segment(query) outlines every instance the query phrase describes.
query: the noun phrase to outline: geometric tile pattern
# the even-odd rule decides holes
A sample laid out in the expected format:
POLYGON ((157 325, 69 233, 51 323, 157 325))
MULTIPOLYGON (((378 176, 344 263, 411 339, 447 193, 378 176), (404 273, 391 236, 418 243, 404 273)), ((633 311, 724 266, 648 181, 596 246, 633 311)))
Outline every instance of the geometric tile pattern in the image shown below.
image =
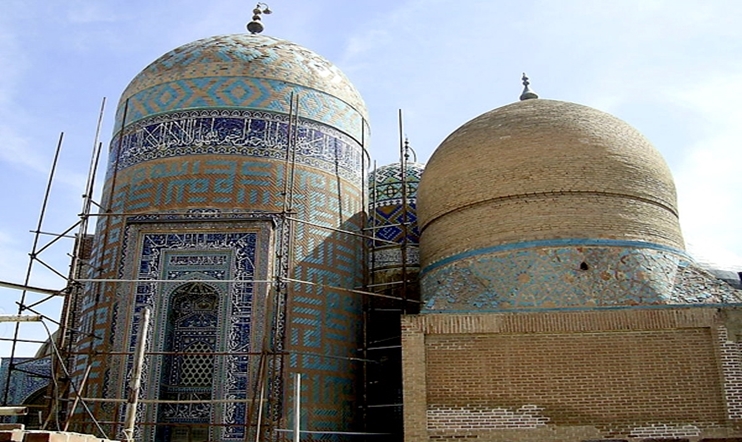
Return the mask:
MULTIPOLYGON (((362 244, 358 236, 331 229, 361 232, 363 226, 362 141, 365 137, 365 107, 356 90, 335 66, 304 48, 269 37, 238 35, 215 37, 178 48, 150 65, 132 81, 120 100, 102 203, 113 214, 99 218, 90 262, 94 278, 143 281, 89 284, 82 301, 82 328, 97 335, 79 339, 73 377, 79 383, 86 366, 93 366, 84 394, 114 398, 124 397, 132 359, 107 352, 131 352, 139 325, 139 312, 145 305, 154 306, 149 349, 162 350, 176 342, 167 338, 168 311, 174 289, 193 278, 209 280, 208 286, 217 292, 217 335, 198 344, 231 352, 262 350, 265 336, 275 339, 275 348, 292 355, 269 365, 272 408, 264 414, 269 420, 290 417, 290 374, 302 373, 303 420, 318 430, 350 430, 357 400, 358 346, 362 307, 360 296, 347 292, 362 285, 362 244), (270 285, 250 283, 254 279, 271 279, 275 273, 310 283, 292 282, 274 285, 287 288, 275 300, 268 297, 270 285), (296 160, 290 155, 288 109, 292 93, 299 98, 299 123, 292 127, 296 160), (291 216, 306 222, 284 222, 279 215, 291 201, 291 216), (267 302, 283 307, 275 317, 267 315, 267 302), (286 182, 294 183, 290 198, 284 194, 286 182)), ((232 356, 214 358, 213 397, 243 399, 253 392, 256 357, 232 356)), ((212 404, 210 420, 227 425, 209 434, 212 440, 243 440, 249 437, 243 426, 248 408, 244 404, 212 404)), ((157 397, 162 391, 163 372, 156 356, 147 360, 142 396, 157 397)), ((92 403, 96 416, 105 421, 121 422, 124 409, 110 403, 92 403)), ((167 418, 204 418, 187 407, 158 415, 167 418)), ((157 407, 141 405, 141 423, 158 420, 157 407)), ((144 425, 137 435, 139 440, 154 441, 156 435, 144 425)), ((81 412, 82 430, 94 431, 81 412)))
MULTIPOLYGON (((402 223, 407 224, 407 238, 408 244, 419 244, 419 230, 417 225, 416 208, 414 201, 408 203, 406 209, 400 205, 377 206, 373 211, 370 218, 371 227, 375 228, 375 237, 385 241, 392 241, 398 244, 402 243, 404 239, 404 235, 402 223)), ((377 247, 382 247, 389 244, 377 240, 377 247)))
POLYGON ((365 106, 361 97, 344 74, 329 61, 309 50, 293 43, 266 36, 243 34, 210 37, 187 44, 164 55, 152 63, 134 78, 122 96, 118 109, 115 128, 121 128, 124 104, 129 100, 126 125, 145 117, 174 110, 193 109, 235 108, 276 111, 287 114, 291 93, 298 94, 300 102, 300 116, 331 125, 360 140, 361 119, 366 119, 365 106))
MULTIPOLYGON (((357 364, 345 358, 358 356, 356 337, 361 323, 361 298, 336 287, 353 288, 362 284, 362 246, 358 237, 340 232, 335 232, 295 223, 292 250, 294 254, 293 278, 326 286, 324 287, 295 283, 289 285, 286 350, 294 355, 288 362, 287 373, 302 373, 302 389, 306 392, 303 401, 307 406, 302 412, 302 422, 311 422, 313 429, 351 428, 355 399, 357 364)), ((353 216, 338 224, 338 202, 332 198, 316 198, 312 196, 330 195, 335 184, 331 181, 315 181, 304 175, 301 179, 307 184, 302 187, 309 200, 307 205, 299 206, 298 218, 315 220, 323 225, 336 226, 340 229, 357 232, 361 230, 360 204, 354 205, 353 216)), ((293 400, 289 399, 284 410, 290 410, 293 400)), ((360 203, 360 192, 353 199, 360 203)))
MULTIPOLYGON (((394 163, 379 167, 369 173, 369 178, 370 206, 373 207, 401 204, 403 199, 402 178, 400 163, 394 163)), ((415 204, 417 199, 417 190, 425 165, 420 163, 406 162, 405 167, 406 174, 405 179, 407 186, 407 194, 406 196, 408 203, 415 204)))
MULTIPOLYGON (((230 261, 217 253, 218 247, 207 254, 211 239, 197 241, 204 249, 194 256, 164 260, 167 254, 193 249, 191 240, 179 237, 194 228, 182 223, 190 219, 193 226, 208 230, 215 235, 224 233, 225 222, 247 216, 274 216, 283 206, 283 181, 286 176, 283 161, 245 157, 210 155, 201 160, 198 156, 167 158, 140 163, 119 171, 113 205, 116 211, 142 213, 123 228, 115 216, 106 236, 105 223, 100 224, 94 255, 103 268, 119 270, 107 277, 151 279, 155 268, 162 274, 164 262, 169 264, 164 279, 182 278, 177 262, 211 263, 212 268, 199 270, 205 279, 230 279, 229 274, 217 263, 230 261), (163 237, 163 233, 148 233, 158 246, 143 245, 141 261, 121 267, 135 249, 131 225, 139 225, 138 229, 169 229, 171 236, 163 237), (185 215, 180 207, 203 207, 189 209, 194 215, 185 215), (130 224, 137 220, 148 221, 151 216, 156 223, 130 224)), ((312 405, 304 411, 304 419, 328 429, 349 428, 355 396, 355 363, 344 358, 358 356, 356 337, 360 322, 361 303, 359 297, 345 291, 293 282, 289 287, 286 321, 286 351, 296 354, 287 364, 288 372, 301 372, 304 376, 305 403, 312 405)), ((292 227, 292 278, 330 286, 353 288, 361 284, 361 245, 358 237, 297 222, 292 227)), ((353 183, 310 167, 297 165, 293 175, 297 191, 294 198, 295 217, 320 225, 360 232, 361 190, 353 183)), ((88 311, 88 328, 99 328, 102 335, 110 334, 109 313, 116 305, 129 307, 131 294, 124 292, 114 294, 106 292, 94 310, 94 296, 87 296, 83 309, 88 311)), ((96 387, 103 380, 104 370, 110 370, 113 377, 112 397, 117 397, 129 369, 118 366, 114 359, 101 362, 100 381, 91 380, 88 385, 96 387)), ((241 396, 228 385, 238 385, 244 395, 249 377, 240 378, 241 369, 220 371, 231 375, 233 380, 216 383, 228 391, 213 394, 241 396)), ((116 330, 123 330, 138 320, 118 307, 116 330)), ((156 290, 151 283, 143 283, 137 290, 138 306, 156 290)), ((241 438, 238 427, 226 427, 225 431, 236 431, 220 437, 224 440, 241 438)), ((241 420, 245 411, 236 406, 229 409, 230 419, 241 420)), ((162 375, 152 372, 153 380, 146 384, 150 395, 160 392, 153 385, 162 375)), ((120 332, 111 348, 130 349, 133 342, 119 342, 120 332)), ((259 269, 267 269, 275 255, 267 253, 267 258, 258 261, 259 269)), ((79 374, 89 359, 80 357, 79 374)), ((246 328, 233 336, 247 339, 246 328)), ((251 327, 256 321, 246 319, 241 327, 251 327)), ((283 408, 286 414, 290 406, 290 400, 283 408)), ((165 343, 156 340, 159 349, 165 343)))
POLYGON ((235 108, 277 112, 288 115, 290 108, 290 98, 292 94, 298 98, 299 104, 297 114, 300 118, 310 120, 337 128, 357 140, 361 140, 362 116, 344 101, 327 94, 296 85, 288 85, 283 81, 259 78, 231 77, 233 78, 213 77, 214 78, 180 79, 144 90, 129 98, 126 127, 145 118, 168 112, 174 109, 178 111, 207 109, 210 111, 216 109, 230 110, 235 108), (208 86, 209 95, 200 94, 204 86, 208 86))
MULTIPOLYGON (((7 397, 2 397, 9 406, 22 405, 35 393, 43 388, 45 390, 49 383, 52 361, 50 357, 45 357, 40 359, 28 358, 19 358, 17 357, 13 359, 15 368, 11 373, 11 378, 7 392, 7 397)), ((0 382, 5 385, 9 371, 9 366, 12 358, 2 358, 0 361, 0 382)), ((1 422, 17 422, 16 418, 3 417, 1 422)), ((32 410, 29 414, 36 411, 32 410)))
POLYGON ((424 305, 423 312, 471 312, 534 309, 567 308, 585 308, 615 306, 657 305, 674 303, 673 290, 679 265, 688 261, 688 257, 681 251, 654 244, 628 241, 565 239, 514 244, 467 252, 440 261, 423 269, 421 276, 421 288, 424 305))
POLYGON ((368 187, 371 195, 369 205, 369 226, 372 230, 373 236, 383 241, 373 241, 370 263, 374 271, 400 268, 403 259, 400 245, 405 244, 406 264, 415 266, 419 265, 419 238, 420 234, 417 222, 416 206, 418 185, 424 168, 423 164, 407 162, 404 167, 406 173, 403 181, 401 163, 395 163, 377 168, 370 173, 368 187))
MULTIPOLYGON (((217 339, 221 321, 217 310, 219 294, 209 283, 194 282, 181 284, 170 296, 173 298, 170 305, 166 329, 166 351, 180 353, 185 352, 201 354, 179 354, 165 356, 161 367, 163 378, 159 398, 167 400, 189 400, 198 399, 206 401, 211 399, 217 359, 221 359, 207 353, 217 351, 217 339)), ((213 407, 209 404, 160 404, 158 422, 186 422, 209 423, 213 407)), ((199 261, 199 258, 209 258, 209 255, 192 254, 184 256, 191 261, 199 261)), ((162 439, 171 441, 172 427, 162 430, 162 439)))
MULTIPOLYGON (((209 112, 195 111, 185 111, 149 118, 127 127, 123 137, 113 137, 109 159, 109 168, 116 166, 120 170, 145 161, 189 155, 233 155, 243 157, 270 158, 285 162, 289 131, 288 116, 267 112, 240 110, 214 110, 209 112)), ((361 151, 356 142, 340 131, 303 119, 294 130, 295 141, 294 148, 297 163, 312 166, 349 179, 360 180, 361 151)), ((173 170, 162 170, 161 174, 172 174, 173 170)))
MULTIPOLYGON (((275 214, 283 205, 283 181, 287 175, 283 161, 235 156, 210 155, 201 160, 196 156, 177 157, 144 162, 122 170, 118 173, 113 205, 115 212, 140 212, 142 221, 154 216, 158 223, 141 225, 171 229, 178 233, 188 227, 177 223, 190 219, 205 229, 223 233, 223 223, 251 214, 259 216, 261 211, 275 214), (185 215, 182 208, 195 205, 203 210, 189 209, 194 215, 185 215)), ((289 292, 287 350, 296 352, 295 365, 287 368, 307 375, 303 387, 310 395, 305 401, 312 406, 306 410, 306 418, 327 428, 348 428, 354 396, 355 363, 342 359, 357 356, 356 332, 360 323, 360 299, 343 291, 297 283, 291 285, 289 292)), ((352 288, 360 285, 361 246, 357 237, 295 222, 292 235, 293 278, 333 286, 352 288)), ((328 173, 297 165, 293 175, 297 191, 294 198, 295 217, 321 225, 360 232, 361 193, 359 186, 328 173)), ((134 249, 121 246, 129 243, 131 227, 120 228, 121 217, 112 217, 107 236, 104 222, 100 223, 94 254, 97 264, 105 268, 118 267, 134 249)), ((128 305, 127 296, 105 293, 95 312, 103 318, 98 326, 102 334, 109 333, 107 313, 115 304, 128 305)), ((122 268, 108 278, 128 278, 152 271, 146 259, 132 269, 122 268)), ((83 308, 88 310, 89 328, 94 328, 94 296, 88 296, 83 308)), ((127 372, 126 367, 118 368, 112 359, 101 364, 120 376, 127 372)), ((117 329, 123 331, 133 319, 119 312, 117 329)), ((208 278, 221 279, 226 277, 213 268, 208 278)), ((89 359, 79 358, 79 374, 89 359)), ((146 252, 144 256, 160 256, 162 249, 158 253, 146 252)), ((218 262, 221 258, 214 256, 209 262, 218 262)), ((260 267, 265 269, 268 264, 264 259, 260 267)), ((118 343, 111 348, 122 348, 118 343)))
MULTIPOLYGON (((206 331, 203 339, 210 340, 218 351, 249 352, 253 307, 253 294, 256 276, 254 262, 268 259, 267 244, 258 244, 258 229, 268 226, 264 221, 236 231, 211 229, 204 230, 202 225, 197 229, 180 224, 177 233, 146 232, 128 236, 127 249, 141 243, 141 250, 134 255, 138 279, 144 281, 136 284, 135 302, 120 302, 124 309, 116 316, 124 318, 121 336, 115 340, 133 352, 138 331, 138 313, 145 305, 152 308, 153 324, 162 324, 153 328, 149 348, 153 351, 171 351, 167 332, 170 313, 175 307, 172 303, 179 289, 195 279, 215 281, 204 285, 219 294, 219 304, 216 308, 219 326, 215 333, 206 331), (147 282, 149 280, 173 280, 170 284, 147 282), (220 279, 234 281, 229 283, 219 283, 220 279)), ((216 397, 247 398, 248 367, 239 361, 245 356, 229 356, 216 357, 212 393, 216 397)), ((148 397, 161 397, 161 383, 165 378, 166 357, 153 356, 147 360, 148 378, 142 386, 148 397)), ((209 414, 221 424, 239 424, 245 415, 245 404, 234 404, 230 414, 224 414, 222 407, 209 414)), ((227 426, 219 431, 221 440, 240 440, 244 438, 244 428, 237 426, 227 426)), ((169 422, 187 422, 200 421, 202 410, 194 409, 190 414, 180 409, 181 419, 167 418, 169 422)), ((163 420, 161 408, 169 410, 168 406, 149 406, 143 413, 145 421, 154 421, 156 416, 163 420)), ((152 438, 152 428, 145 428, 145 435, 152 438)), ((132 295, 121 293, 124 299, 132 295)), ((175 225, 169 224, 168 229, 172 230, 175 225)), ((143 230, 139 226, 135 231, 143 230)))

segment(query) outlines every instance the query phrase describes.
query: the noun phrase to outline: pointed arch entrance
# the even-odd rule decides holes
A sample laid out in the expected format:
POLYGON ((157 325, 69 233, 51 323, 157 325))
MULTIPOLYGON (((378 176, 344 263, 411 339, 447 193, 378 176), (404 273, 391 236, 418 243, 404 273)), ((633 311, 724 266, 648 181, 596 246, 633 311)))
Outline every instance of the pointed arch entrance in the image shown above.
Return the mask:
POLYGON ((174 403, 160 404, 158 422, 188 424, 179 426, 161 426, 157 440, 176 442, 188 442, 208 440, 208 425, 211 420, 212 408, 209 402, 212 398, 215 363, 214 352, 216 348, 218 329, 218 310, 219 300, 218 291, 211 285, 200 282, 188 282, 177 287, 172 293, 168 311, 164 351, 168 353, 163 359, 162 379, 160 385, 160 400, 173 401, 205 401, 200 403, 174 403))

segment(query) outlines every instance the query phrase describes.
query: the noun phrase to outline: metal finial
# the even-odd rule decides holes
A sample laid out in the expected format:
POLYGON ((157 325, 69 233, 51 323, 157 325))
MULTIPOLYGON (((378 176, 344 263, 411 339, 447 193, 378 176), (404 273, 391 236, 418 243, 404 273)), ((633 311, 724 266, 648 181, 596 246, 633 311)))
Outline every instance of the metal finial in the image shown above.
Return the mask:
POLYGON ((261 22, 261 14, 271 14, 272 12, 269 8, 267 4, 259 2, 253 10, 253 14, 252 21, 246 25, 248 31, 252 34, 256 34, 260 33, 264 30, 264 26, 261 22))
POLYGON ((531 90, 529 86, 530 84, 529 79, 524 72, 522 78, 522 83, 524 86, 524 90, 520 96, 520 100, 522 101, 530 99, 535 99, 539 98, 537 94, 531 90))
POLYGON ((410 149, 409 140, 406 136, 404 142, 404 160, 406 164, 409 160, 410 155, 409 152, 410 149))

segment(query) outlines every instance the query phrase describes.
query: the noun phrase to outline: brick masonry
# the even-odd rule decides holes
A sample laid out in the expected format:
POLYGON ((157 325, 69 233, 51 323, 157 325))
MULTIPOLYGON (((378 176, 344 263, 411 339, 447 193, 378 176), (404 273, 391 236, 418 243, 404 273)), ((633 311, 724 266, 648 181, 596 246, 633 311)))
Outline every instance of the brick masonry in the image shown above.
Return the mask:
POLYGON ((742 385, 739 345, 727 339, 727 330, 735 326, 737 314, 733 309, 697 307, 644 310, 625 309, 560 312, 406 316, 403 321, 403 341, 405 416, 405 439, 416 441, 461 438, 489 441, 551 441, 685 439, 693 442, 708 438, 741 437, 740 397, 742 385))
POLYGON ((418 190, 422 311, 430 313, 447 312, 455 313, 564 307, 577 308, 678 303, 672 298, 677 271, 689 262, 679 225, 675 189, 670 171, 659 153, 635 128, 610 115, 578 104, 549 100, 529 100, 501 107, 467 122, 442 142, 426 166, 418 190))
POLYGON ((643 240, 683 249, 677 218, 676 194, 670 170, 659 153, 636 129, 609 114, 577 104, 550 100, 528 100, 494 109, 464 124, 441 143, 428 163, 419 187, 419 223, 428 244, 422 249, 422 267, 451 254, 478 247, 477 240, 486 239, 490 246, 512 241, 510 231, 521 241, 549 238, 576 237, 570 231, 576 227, 582 238, 637 239, 623 234, 640 236, 643 240), (447 235, 429 234, 425 231, 436 224, 444 224, 447 235), (493 234, 473 234, 466 226, 479 222, 477 229, 491 229, 493 234), (515 218, 518 225, 510 225, 515 218))

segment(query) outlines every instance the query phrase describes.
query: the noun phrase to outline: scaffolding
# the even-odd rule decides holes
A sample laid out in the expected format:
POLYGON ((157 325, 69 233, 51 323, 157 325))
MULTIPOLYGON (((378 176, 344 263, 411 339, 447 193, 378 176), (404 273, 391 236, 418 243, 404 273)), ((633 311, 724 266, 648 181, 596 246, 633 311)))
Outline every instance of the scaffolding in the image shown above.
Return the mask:
MULTIPOLYGON (((397 323, 401 314, 417 312, 419 301, 407 295, 409 283, 406 252, 408 232, 406 166, 410 147, 401 139, 402 123, 400 110, 400 162, 402 169, 403 208, 402 281, 383 283, 374 282, 374 254, 377 246, 397 244, 376 236, 376 227, 369 226, 366 180, 370 157, 366 147, 366 120, 361 121, 361 228, 356 231, 341 228, 344 218, 339 172, 336 168, 339 227, 319 224, 297 217, 294 210, 296 150, 299 134, 299 98, 291 95, 286 151, 283 210, 273 213, 242 211, 242 215, 269 215, 280 219, 274 269, 271 279, 249 281, 254 284, 265 284, 272 293, 276 314, 265 321, 279 321, 282 316, 289 327, 286 310, 292 284, 312 286, 361 297, 363 305, 362 342, 358 357, 292 352, 323 358, 340 358, 362 365, 359 407, 362 411, 363 432, 300 431, 311 438, 315 435, 344 435, 370 440, 379 435, 388 440, 390 431, 401 436, 401 427, 375 431, 382 424, 368 411, 390 407, 401 412, 401 374, 398 369, 399 385, 392 386, 399 400, 379 402, 370 392, 384 370, 380 369, 389 353, 400 355, 399 326, 395 336, 377 340, 379 326, 373 323, 389 312, 397 323), (300 224, 351 236, 361 241, 363 280, 361 287, 349 288, 291 277, 291 257, 280 252, 291 249, 295 226, 300 224)), ((52 361, 45 398, 46 405, 34 426, 44 429, 67 431, 75 413, 82 413, 93 426, 93 432, 104 438, 116 437, 122 433, 131 439, 131 414, 126 423, 98 420, 94 410, 97 403, 131 404, 132 397, 102 398, 88 395, 86 384, 92 369, 93 345, 88 352, 76 351, 73 344, 80 337, 100 339, 96 334, 79 329, 79 314, 85 284, 97 284, 96 306, 106 284, 130 284, 142 281, 162 283, 183 283, 172 280, 109 279, 98 277, 88 277, 93 236, 89 233, 91 219, 102 217, 107 224, 115 217, 127 217, 134 213, 115 212, 96 201, 93 196, 103 144, 99 140, 106 102, 104 98, 99 113, 79 220, 67 229, 57 233, 43 232, 43 225, 64 137, 60 134, 50 171, 30 254, 29 262, 23 283, 0 281, 0 286, 20 291, 3 396, 3 406, 20 405, 10 403, 9 391, 14 372, 42 376, 23 369, 30 359, 17 357, 18 343, 41 344, 43 348, 33 360, 48 358, 52 361), (41 256, 50 246, 66 239, 73 239, 69 271, 65 274, 44 261, 41 256), (64 287, 58 290, 31 286, 32 269, 37 265, 43 266, 64 280, 64 287), (42 324, 47 334, 47 340, 25 339, 21 329, 29 314, 42 324), (58 320, 38 312, 38 306, 60 297, 64 299, 58 320), (73 360, 78 356, 87 356, 88 363, 78 383, 70 374, 73 360), (104 426, 113 429, 109 435, 104 426)), ((267 414, 282 406, 269 384, 270 373, 284 373, 285 358, 293 353, 282 347, 283 337, 267 342, 274 325, 266 327, 262 352, 161 352, 142 349, 144 357, 160 355, 199 356, 239 355, 257 358, 258 373, 256 381, 244 399, 211 398, 208 403, 246 403, 248 410, 244 424, 246 440, 285 440, 297 429, 287 429, 282 421, 268 421, 267 414)), ((136 396, 140 404, 179 403, 204 403, 203 399, 171 401, 136 396)), ((236 424, 201 423, 197 424, 167 422, 171 426, 208 427, 232 426, 236 424)), ((105 357, 132 358, 131 351, 109 351, 105 357)), ((163 423, 139 421, 138 426, 163 425, 163 423)), ((124 108, 121 135, 126 117, 127 102, 124 108)), ((115 189, 115 171, 111 191, 115 189)), ((218 280, 226 284, 233 280, 218 280)), ((388 371, 396 366, 386 365, 388 371)))
POLYGON ((370 222, 366 230, 371 237, 368 254, 370 267, 367 273, 370 278, 366 289, 384 296, 367 297, 364 306, 364 333, 363 358, 369 360, 375 360, 375 364, 364 364, 364 422, 390 434, 389 440, 402 441, 402 406, 401 315, 419 313, 419 296, 417 286, 417 269, 411 271, 409 258, 411 225, 408 167, 410 152, 414 153, 404 135, 402 111, 398 110, 399 138, 399 166, 401 198, 401 215, 399 224, 391 224, 375 213, 379 194, 376 177, 371 185, 370 222), (379 248, 389 246, 389 242, 377 236, 380 229, 399 228, 401 232, 401 242, 392 242, 400 251, 399 273, 380 275, 385 266, 379 266, 376 258, 379 248))

